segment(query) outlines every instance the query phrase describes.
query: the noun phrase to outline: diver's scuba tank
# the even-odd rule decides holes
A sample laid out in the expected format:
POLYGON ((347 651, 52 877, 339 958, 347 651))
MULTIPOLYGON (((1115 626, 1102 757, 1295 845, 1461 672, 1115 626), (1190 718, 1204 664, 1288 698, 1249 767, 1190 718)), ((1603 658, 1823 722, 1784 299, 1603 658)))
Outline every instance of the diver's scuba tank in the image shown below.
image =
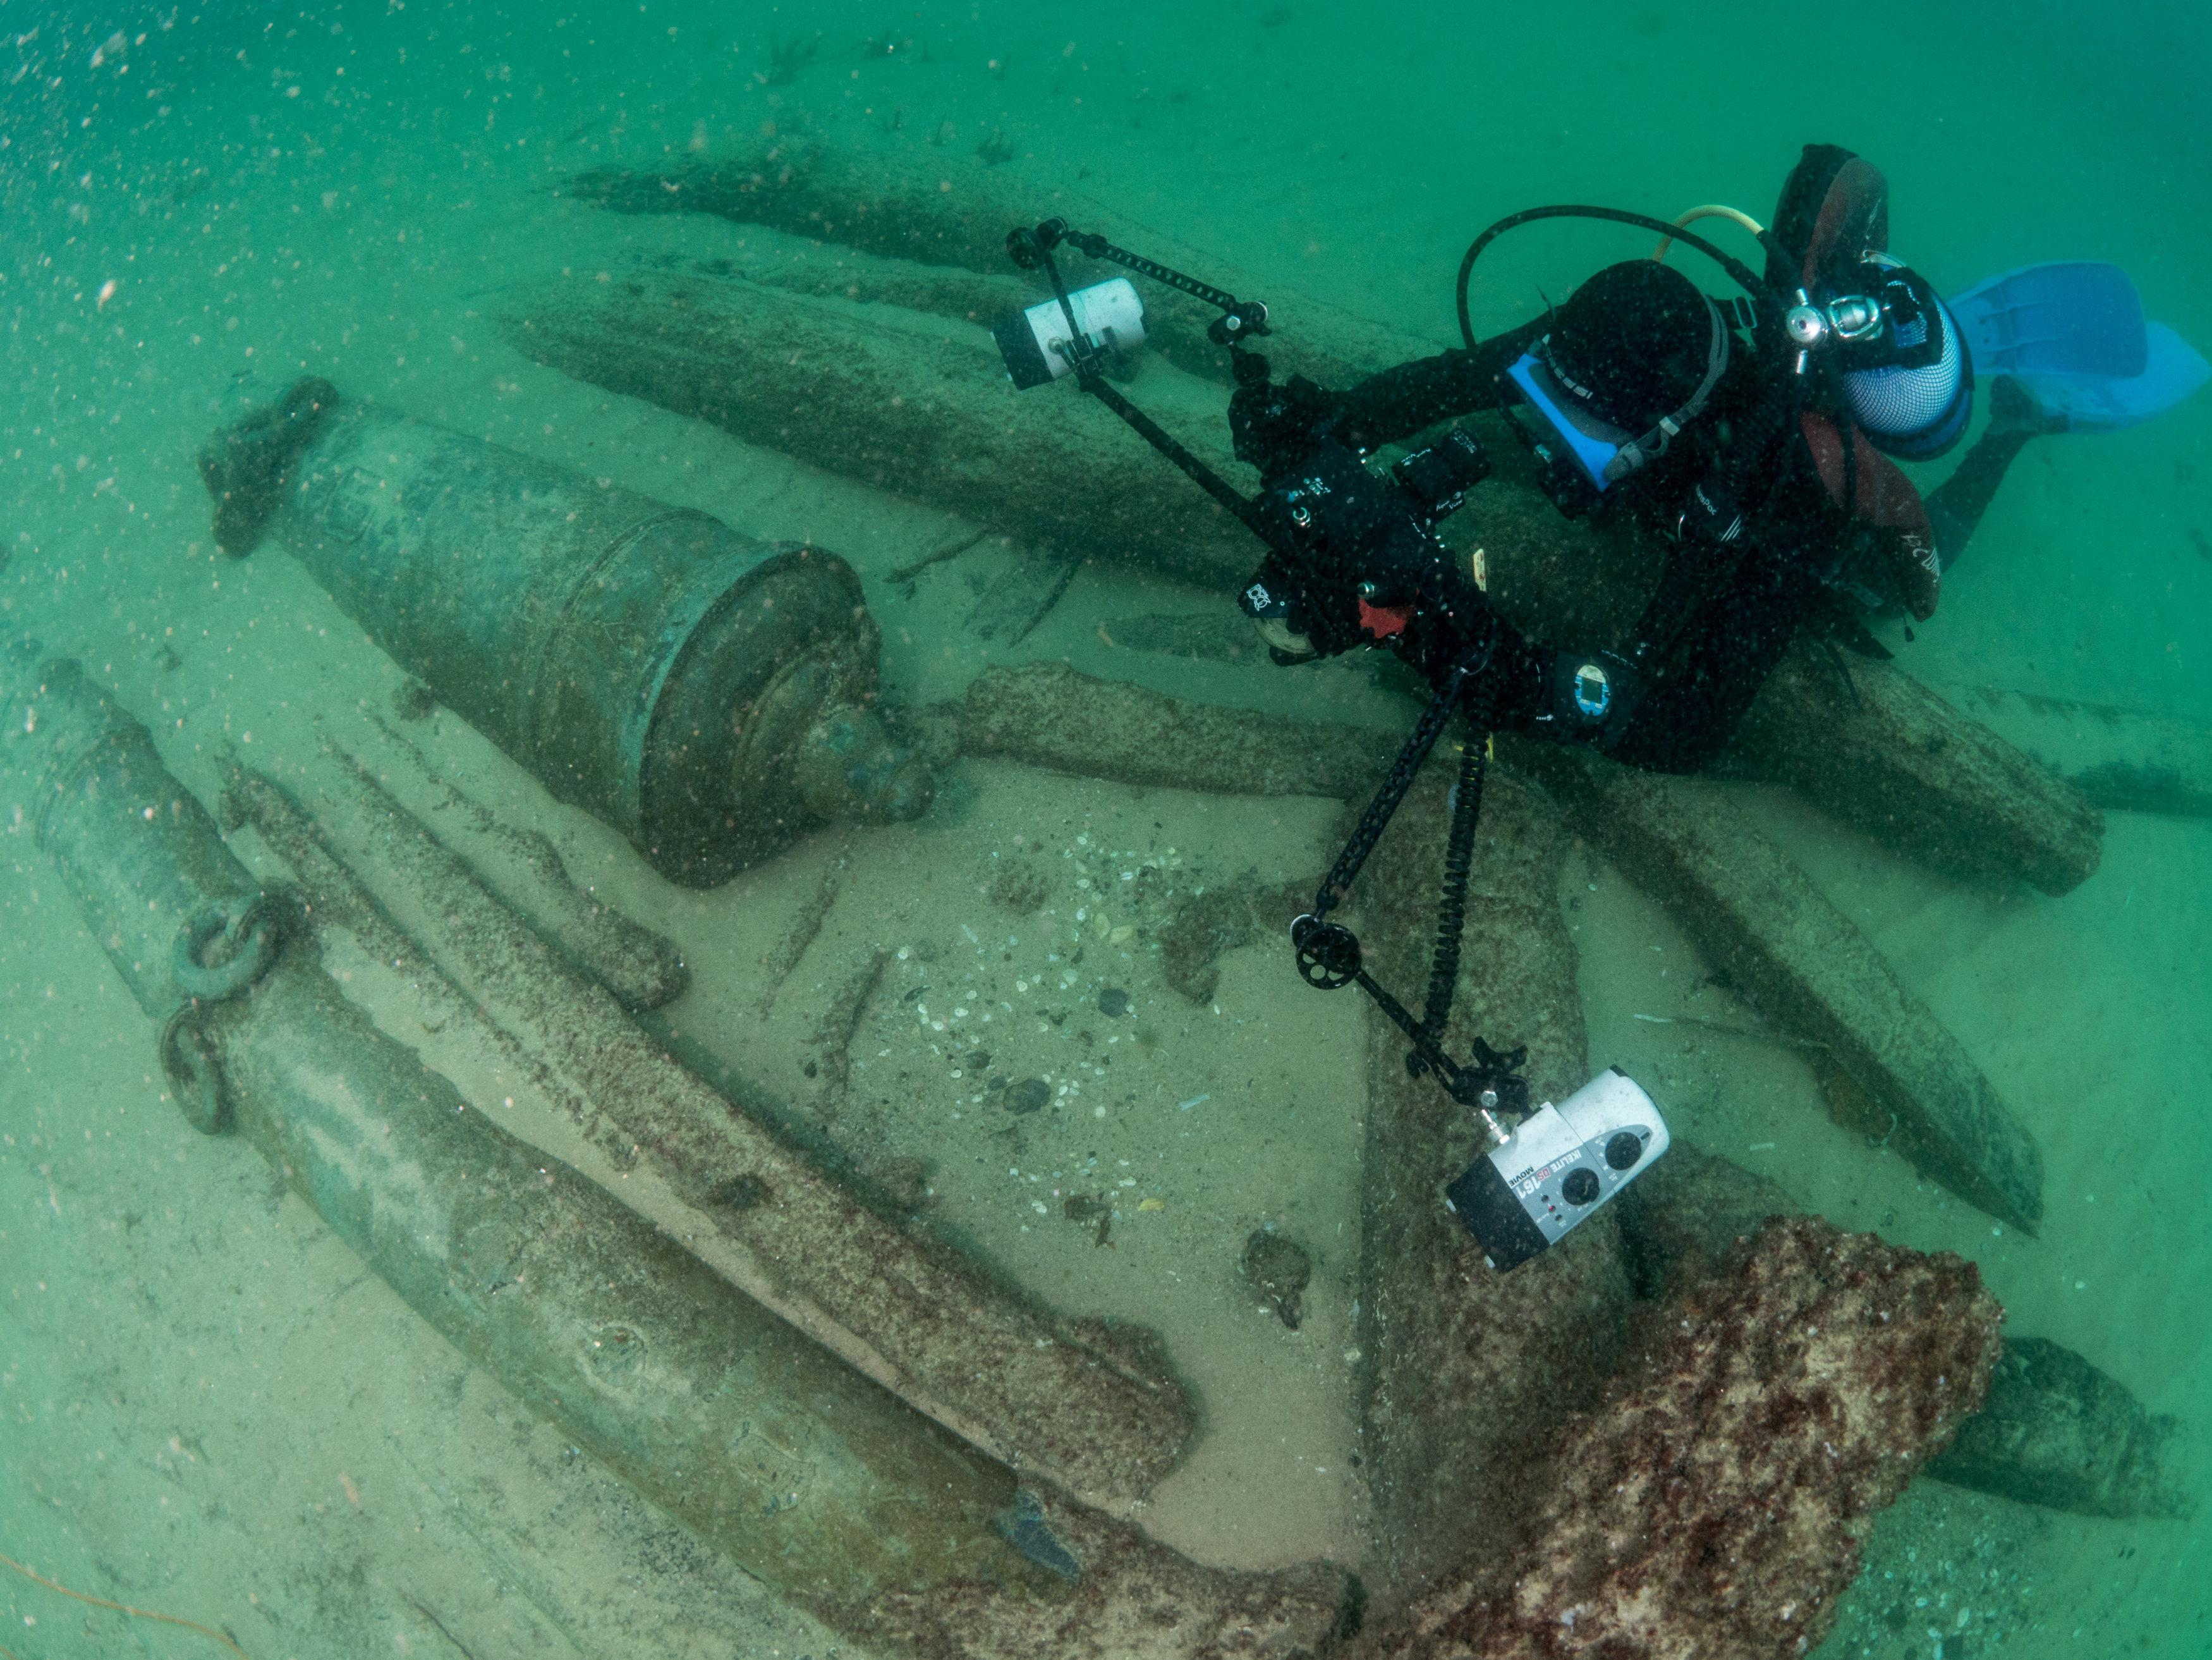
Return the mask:
POLYGON ((1883 453, 1905 459, 1930 459, 1948 449, 1965 431, 1972 410, 1974 376, 1960 324, 1928 281, 1888 254, 1887 183, 1879 168, 1838 146, 1808 145, 1781 192, 1772 225, 1761 235, 1768 248, 1767 282, 1790 301, 1782 320, 1802 374, 1812 374, 1833 414, 1847 417, 1883 453))
POLYGON ((1957 320, 1925 279, 1886 255, 1871 255, 1857 269, 1853 293, 1799 289, 1784 324, 1803 362, 1817 351, 1829 353, 1835 398, 1877 449, 1904 459, 1931 459, 1947 451, 1965 431, 1972 411, 1974 377, 1957 320))

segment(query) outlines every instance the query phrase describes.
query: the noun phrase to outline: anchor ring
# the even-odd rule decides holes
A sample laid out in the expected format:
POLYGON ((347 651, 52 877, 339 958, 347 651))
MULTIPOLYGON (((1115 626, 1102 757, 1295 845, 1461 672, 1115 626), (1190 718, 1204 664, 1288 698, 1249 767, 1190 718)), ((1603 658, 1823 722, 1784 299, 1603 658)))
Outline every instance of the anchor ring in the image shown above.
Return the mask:
POLYGON ((179 931, 173 952, 172 974, 179 988, 198 1003, 221 1001, 238 994, 260 978, 275 959, 281 933, 278 903, 267 893, 259 893, 201 911, 179 931), (214 962, 209 959, 210 947, 218 947, 214 962))
POLYGON ((218 1061, 201 1023, 198 1006, 187 1002, 172 1014, 162 1032, 158 1047, 159 1063, 175 1092, 180 1111, 192 1127, 205 1134, 219 1134, 229 1127, 229 1103, 218 1061))

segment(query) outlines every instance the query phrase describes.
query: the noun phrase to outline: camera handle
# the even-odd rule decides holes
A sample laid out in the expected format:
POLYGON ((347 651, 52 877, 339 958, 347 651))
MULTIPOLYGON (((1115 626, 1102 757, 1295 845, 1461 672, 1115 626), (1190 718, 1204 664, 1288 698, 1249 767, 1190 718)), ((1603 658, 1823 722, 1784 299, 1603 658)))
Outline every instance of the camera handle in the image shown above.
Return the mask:
POLYGON ((1442 1040, 1455 990, 1466 903, 1490 733, 1491 694, 1483 676, 1491 655, 1487 645, 1463 657, 1407 739, 1384 781, 1317 893, 1312 910, 1292 921, 1290 932, 1302 978, 1318 989, 1333 990, 1356 982, 1412 1042, 1407 1068, 1415 1077, 1431 1073, 1452 1099, 1477 1111, 1493 1142, 1502 1146, 1510 1136, 1494 1115, 1500 1110, 1522 1116, 1528 1110, 1528 1085, 1518 1071, 1526 1060, 1525 1046, 1501 1054, 1476 1037, 1469 1064, 1457 1063, 1443 1048, 1442 1040), (1465 704, 1470 731, 1462 751, 1446 850, 1436 941, 1424 1011, 1419 1020, 1365 970, 1358 937, 1346 926, 1326 919, 1340 904, 1449 722, 1465 704))

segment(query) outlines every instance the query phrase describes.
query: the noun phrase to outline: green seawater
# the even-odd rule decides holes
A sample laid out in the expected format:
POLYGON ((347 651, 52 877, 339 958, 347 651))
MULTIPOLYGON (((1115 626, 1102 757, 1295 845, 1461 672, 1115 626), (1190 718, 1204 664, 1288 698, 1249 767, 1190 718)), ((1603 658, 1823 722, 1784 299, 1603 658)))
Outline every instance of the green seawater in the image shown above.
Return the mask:
MULTIPOLYGON (((1892 186, 1892 246, 1946 292, 2021 265, 2110 260, 2139 285, 2148 314, 2211 349, 2212 12, 2160 0, 1814 9, 1565 0, 1521 7, 1134 1, 1119 8, 0 0, 0 639, 76 659, 151 730, 173 771, 211 801, 229 757, 280 768, 402 726, 507 824, 544 831, 575 877, 685 946, 696 983, 672 1015, 691 1043, 884 1178, 930 1184, 940 1225, 1040 1297, 1154 1325, 1207 1413, 1194 1480, 1161 1493, 1158 1530, 1206 1560, 1273 1567, 1318 1554, 1356 1561, 1363 1537, 1351 1427, 1362 1025, 1347 999, 1322 1006, 1268 942, 1230 952, 1210 1007, 1164 991, 1121 873, 1310 883, 1334 850, 1334 804, 1134 791, 972 762, 948 771, 933 821, 823 835, 711 895, 671 888, 615 835, 560 806, 448 712, 407 724, 404 677, 275 546, 240 561, 214 546, 193 454, 203 438, 301 375, 775 537, 836 549, 860 570, 894 697, 918 706, 998 663, 1046 659, 1190 696, 1356 721, 1393 744, 1412 707, 1363 671, 1279 672, 1242 650, 1227 596, 1091 562, 1018 644, 1000 618, 1034 553, 973 525, 567 378, 516 353, 494 325, 501 291, 526 277, 612 269, 626 259, 742 258, 770 244, 834 267, 839 243, 770 237, 701 216, 614 216, 562 193, 593 167, 666 170, 781 142, 944 161, 1011 198, 1074 189, 1267 289, 1322 296, 1437 346, 1455 340, 1450 280, 1469 238, 1522 206, 1595 202, 1668 216, 1730 202, 1761 217, 1809 141, 1866 155, 1892 186), (1058 999, 1067 1022, 933 1035, 900 994, 923 972, 1058 999), (1316 1275, 1295 1335, 1253 1307, 1236 1262, 1255 1227, 1274 1225, 1312 1249, 1316 1275), (817 1075, 823 1012, 879 949, 890 967, 852 1028, 881 1086, 834 1098, 817 1075), (1027 1114, 981 1102, 972 1055, 1084 1089, 1027 1114), (992 857, 1043 870, 1043 909, 1013 915, 991 897, 992 857), (984 543, 903 581, 891 579, 980 529, 984 543)), ((252 1659, 466 1655, 811 1657, 860 1652, 705 1551, 460 1359, 331 1236, 242 1142, 200 1137, 179 1117, 155 1062, 155 1026, 88 931, 0 769, 0 1553, 74 1590, 223 1630, 252 1659)), ((1810 1067, 1788 1047, 1663 1022, 1746 1018, 1714 1000, 1694 949, 1645 896, 1578 848, 1561 901, 1572 894, 1592 1059, 1650 1080, 1679 1129, 1780 1183, 1804 1206, 1916 1248, 1972 1259, 2009 1320, 2090 1359, 2179 1424, 2169 1458, 2192 1490, 2207 1487, 2212 1422, 2212 1204, 2203 1160, 2212 1079, 2212 825, 2202 818, 2114 811, 2100 870, 2063 897, 1929 874, 1771 791, 1749 808, 1963 1043, 2040 1146, 2046 1170, 2045 1225, 2025 1237, 1951 1197, 1821 1111, 1810 1067)), ((2212 394, 2140 428, 2036 441, 1911 640, 1878 629, 1902 668, 1938 687, 1990 687, 2212 723, 2212 394)), ((1876 1524, 1866 1569, 1820 1653, 1873 1660, 2212 1654, 2207 1521, 2093 1520, 1921 1482, 1876 1524)), ((0 1567, 0 1651, 27 1660, 225 1651, 194 1631, 96 1608, 0 1567)), ((1493 327, 1557 297, 1642 236, 1583 225, 1524 231, 1486 265, 1478 306, 1493 327)), ((398 982, 361 981, 403 1040, 434 1049, 398 982)))

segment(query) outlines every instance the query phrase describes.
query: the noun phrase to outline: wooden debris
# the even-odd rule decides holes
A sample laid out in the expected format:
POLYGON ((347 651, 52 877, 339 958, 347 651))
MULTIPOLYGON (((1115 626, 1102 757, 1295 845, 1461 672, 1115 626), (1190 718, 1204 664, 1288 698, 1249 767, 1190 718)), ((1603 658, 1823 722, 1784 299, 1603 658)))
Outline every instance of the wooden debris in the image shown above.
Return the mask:
POLYGON ((1206 789, 1227 794, 1321 795, 1344 798, 1364 795, 1378 782, 1397 744, 1390 736, 1354 727, 1188 702, 1125 683, 1097 679, 1056 662, 988 670, 969 684, 963 715, 960 738, 964 752, 1137 785, 1206 789))
MULTIPOLYGON (((804 296, 728 278, 631 268, 601 283, 592 272, 520 285, 506 292, 498 316, 507 340, 527 356, 583 380, 649 401, 865 483, 929 502, 1044 548, 1143 565, 1220 587, 1243 583, 1263 551, 1242 525, 1203 494, 1163 473, 1157 456, 1105 409, 1080 396, 1025 398, 1006 379, 994 345, 980 325, 946 324, 895 308, 804 296)), ((1219 429, 1186 435, 1193 447, 1225 471, 1237 469, 1219 429)))
POLYGON ((2173 1418, 2151 1414, 2126 1387, 2078 1354, 2046 1339, 2008 1339, 1985 1404, 1929 1469, 1942 1480, 2021 1502, 2082 1514, 2122 1518, 2186 1519, 2196 1513, 2196 1501, 2176 1481, 2169 1450, 2179 1426, 2173 1418))
POLYGON ((1895 1119, 1888 1144, 1941 1185, 1999 1219, 2033 1232, 2043 1211, 2041 1152, 1963 1049, 1859 932, 1779 848, 1745 820, 1719 787, 1678 777, 1630 771, 1586 752, 1518 740, 1509 747, 1512 758, 1542 779, 1568 808, 1576 827, 1662 904, 1763 1016, 1826 1049, 1881 1112, 1895 1119))
MULTIPOLYGON (((1802 635, 1756 698, 1732 748, 1732 770, 1787 784, 1839 819, 1937 870, 1981 881, 2024 880, 2050 895, 2066 894, 2096 871, 2101 854, 2102 815, 2081 790, 1909 676, 1878 660, 1858 659, 1841 666, 1802 635)), ((2212 784, 2212 761, 2199 769, 2212 784)))
POLYGON ((769 1012, 787 980, 794 971, 823 929, 842 889, 849 855, 848 849, 843 848, 823 864, 812 887, 782 938, 762 955, 759 964, 765 987, 759 1003, 759 1012, 764 1016, 769 1012))
POLYGON ((1196 1426, 1192 1408, 1171 1377, 1133 1372, 952 1250, 887 1223, 651 1041, 597 988, 577 977, 374 781, 343 757, 319 774, 308 829, 271 810, 274 787, 241 790, 244 811, 271 836, 315 840, 486 1013, 563 1084, 560 1099, 583 1104, 620 1166, 632 1161, 662 1182, 715 1243, 708 1253, 736 1284, 845 1359, 987 1452, 1052 1474, 1074 1491, 1118 1506, 1139 1499, 1178 1461, 1196 1426))
POLYGON ((1990 727, 2101 808, 2184 817, 2212 818, 2212 727, 2160 714, 1984 686, 1946 686, 1942 696, 1971 718, 1990 727))
MULTIPOLYGON (((1324 1650, 1356 1615, 1355 1587, 1344 1570, 1316 1563, 1269 1575, 1206 1568, 1008 1467, 923 1415, 726 1277, 600 1183, 502 1129, 487 1103, 469 1101, 344 997, 305 940, 258 904, 259 885, 159 757, 146 731, 65 664, 37 665, 0 641, 0 699, 40 719, 8 722, 7 757, 24 788, 29 824, 118 972, 162 1037, 163 1068, 178 1093, 220 1110, 189 1113, 212 1133, 229 1125, 255 1146, 343 1244, 465 1359, 695 1536, 869 1652, 909 1660, 1036 1660, 1082 1633, 1088 1654, 1138 1660, 1272 1660, 1324 1650), (181 918, 239 928, 240 952, 214 964, 174 948, 181 918), (210 994, 178 1006, 185 981, 210 994), (235 964, 239 973, 218 990, 208 978, 235 964)), ((1069 1414, 1106 1353, 1095 1349, 1038 1407, 1069 1414)), ((395 860, 436 854, 419 830, 395 860)), ((612 1000, 580 980, 572 983, 607 1011, 612 1000)), ((1040 1356, 1073 1347, 1048 1337, 1040 1356)))
POLYGON ((539 831, 516 829, 458 787, 414 741, 381 718, 372 716, 391 748, 378 758, 414 775, 402 793, 426 794, 436 806, 425 821, 442 843, 456 850, 503 902, 519 912, 579 970, 606 988, 625 1008, 633 1012, 662 1006, 680 996, 689 985, 689 972, 675 942, 628 917, 571 878, 556 847, 539 831))
MULTIPOLYGON (((1395 1600, 1473 1553, 1493 1549, 1501 1517, 1525 1507, 1518 1486, 1571 1411, 1595 1404, 1621 1352, 1631 1294, 1608 1207, 1553 1250, 1507 1274, 1488 1269, 1480 1246, 1443 1204, 1441 1189, 1487 1147, 1473 1118, 1431 1079, 1408 1074, 1405 1037, 1378 1012, 1370 1012, 1366 1140, 1362 1162, 1362 1243, 1357 1333, 1363 1454, 1375 1499, 1377 1555, 1368 1569, 1382 1601, 1395 1600)), ((1462 978, 1445 1047, 1462 1057, 1477 1033, 1502 1046, 1526 1044, 1532 1100, 1562 1099, 1589 1076, 1574 949, 1555 896, 1569 839, 1551 803, 1523 783, 1494 775, 1486 786, 1464 938, 1462 978)), ((1368 963, 1380 982, 1417 1006, 1435 937, 1434 896, 1443 852, 1451 769, 1432 763, 1407 800, 1353 892, 1368 963)))
MULTIPOLYGON (((776 292, 738 278, 639 268, 605 283, 584 277, 524 285, 508 293, 503 325, 521 350, 567 373, 697 417, 829 469, 972 518, 1060 552, 1134 563, 1231 592, 1255 566, 1259 546, 1241 525, 1182 480, 1089 398, 1036 397, 1018 404, 981 329, 880 307, 776 292)), ((1789 784, 1836 817, 1937 869, 1980 880, 2025 880, 2052 894, 2069 891, 2097 866, 2102 819, 2082 794, 1898 671, 1869 660, 1852 666, 1849 685, 1813 644, 1801 641, 1756 700, 1729 763, 1738 773, 1789 784)), ((1493 429, 1498 474, 1474 495, 1455 531, 1487 544, 1500 609, 1538 639, 1600 642, 1617 636, 1657 569, 1662 550, 1630 535, 1564 526, 1534 488, 1526 465, 1493 429)), ((976 251, 963 236, 893 233, 894 209, 864 228, 884 244, 976 251)), ((1180 435, 1233 481, 1249 476, 1225 455, 1212 419, 1180 435)), ((821 160, 791 174, 806 215, 828 215, 814 192, 839 165, 821 160)), ((827 218, 862 235, 861 216, 827 218)), ((2144 787, 2163 773, 2126 775, 2144 787)))
MULTIPOLYGON (((1006 251, 1008 231, 1056 215, 1139 253, 1236 293, 1264 296, 1282 331, 1267 344, 1285 373, 1302 373, 1326 386, 1342 386, 1380 368, 1436 351, 1442 343, 1373 322, 1329 302, 1225 266, 1218 251, 1191 247, 1075 190, 1032 188, 934 153, 878 152, 779 142, 750 150, 635 170, 593 169, 570 176, 568 192, 615 211, 641 214, 699 213, 769 227, 886 259, 937 268, 951 300, 926 293, 898 297, 903 304, 981 317, 1050 296, 1041 280, 1011 283, 1012 307, 998 284, 1019 277, 1006 251), (951 277, 951 270, 997 280, 981 291, 951 277)), ((1228 354, 1206 337, 1218 310, 1180 292, 1146 284, 1147 344, 1190 372, 1228 380, 1228 354)), ((1072 288, 1124 273, 1121 266, 1091 261, 1067 246, 1057 256, 1072 288)), ((863 272, 847 277, 851 285, 870 282, 863 272)), ((889 298, 878 283, 865 290, 889 298)))

